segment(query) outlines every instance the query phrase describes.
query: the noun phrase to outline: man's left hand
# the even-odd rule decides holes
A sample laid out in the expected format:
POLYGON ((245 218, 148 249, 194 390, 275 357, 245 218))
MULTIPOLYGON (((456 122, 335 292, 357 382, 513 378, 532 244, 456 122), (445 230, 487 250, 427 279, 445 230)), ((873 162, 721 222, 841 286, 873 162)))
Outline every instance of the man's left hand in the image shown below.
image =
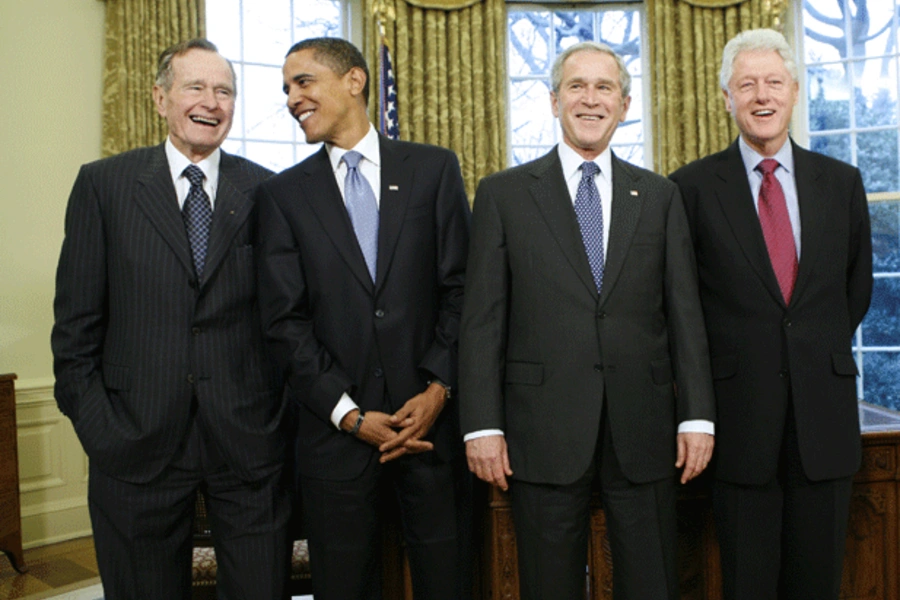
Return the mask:
POLYGON ((399 434, 391 440, 381 445, 379 449, 382 453, 381 461, 385 462, 392 457, 392 451, 398 450, 409 442, 419 440, 429 432, 440 414, 446 401, 446 389, 438 383, 432 383, 425 391, 408 400, 389 420, 391 426, 399 429, 399 434))
POLYGON ((714 436, 709 434, 696 432, 677 433, 677 455, 676 468, 684 467, 681 478, 681 483, 684 484, 697 476, 705 470, 711 458, 714 446, 714 436))

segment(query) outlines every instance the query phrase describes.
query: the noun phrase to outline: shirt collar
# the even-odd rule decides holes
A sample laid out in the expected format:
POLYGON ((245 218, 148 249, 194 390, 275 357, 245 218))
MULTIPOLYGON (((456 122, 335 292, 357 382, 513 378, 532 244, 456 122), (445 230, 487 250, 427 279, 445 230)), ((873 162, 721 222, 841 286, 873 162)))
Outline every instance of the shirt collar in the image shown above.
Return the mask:
POLYGON ((170 138, 166 137, 165 150, 173 182, 177 182, 186 167, 192 164, 196 164, 205 174, 207 182, 214 191, 216 189, 220 162, 221 158, 221 152, 220 148, 216 148, 209 156, 197 163, 193 163, 175 147, 170 138))
POLYGON ((352 148, 348 149, 341 148, 335 145, 326 143, 326 149, 334 172, 338 171, 343 155, 350 150, 354 150, 358 152, 367 160, 373 163, 376 167, 380 167, 380 143, 377 131, 370 122, 369 129, 365 136, 352 148))
MULTIPOLYGON (((739 147, 744 165, 748 173, 754 171, 760 162, 766 158, 749 146, 741 135, 739 138, 739 147)), ((788 138, 779 150, 770 158, 774 158, 788 173, 793 173, 794 169, 794 160, 790 138, 788 138)))
MULTIPOLYGON (((564 178, 568 180, 573 177, 586 160, 567 144, 563 142, 558 144, 558 152, 562 167, 564 178)), ((611 180, 611 149, 607 146, 593 161, 600 169, 600 174, 605 177, 611 180)))

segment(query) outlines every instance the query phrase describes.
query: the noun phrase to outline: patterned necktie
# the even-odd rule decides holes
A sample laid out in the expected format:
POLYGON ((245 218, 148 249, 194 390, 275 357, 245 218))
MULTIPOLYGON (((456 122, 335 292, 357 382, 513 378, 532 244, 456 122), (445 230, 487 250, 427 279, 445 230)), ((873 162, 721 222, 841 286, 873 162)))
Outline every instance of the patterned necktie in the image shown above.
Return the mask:
POLYGON ((349 151, 343 155, 342 159, 347 167, 347 172, 344 185, 345 203, 371 278, 375 282, 376 274, 378 233, 379 225, 379 211, 374 192, 369 183, 358 169, 359 162, 363 157, 359 152, 349 151))
POLYGON ((603 214, 600 196, 595 180, 595 176, 600 170, 596 163, 587 160, 581 165, 582 175, 577 191, 574 206, 587 256, 598 293, 602 290, 604 267, 605 260, 603 242, 603 214))
POLYGON ((209 198, 203 188, 204 172, 195 165, 189 165, 183 172, 183 176, 187 178, 191 186, 184 203, 182 213, 190 245, 197 278, 201 278, 204 270, 212 215, 212 211, 209 198))
POLYGON ((756 168, 763 176, 758 202, 758 209, 761 226, 771 262, 785 302, 789 304, 797 275, 798 263, 794 237, 782 186, 774 174, 779 164, 775 159, 763 159, 756 168))

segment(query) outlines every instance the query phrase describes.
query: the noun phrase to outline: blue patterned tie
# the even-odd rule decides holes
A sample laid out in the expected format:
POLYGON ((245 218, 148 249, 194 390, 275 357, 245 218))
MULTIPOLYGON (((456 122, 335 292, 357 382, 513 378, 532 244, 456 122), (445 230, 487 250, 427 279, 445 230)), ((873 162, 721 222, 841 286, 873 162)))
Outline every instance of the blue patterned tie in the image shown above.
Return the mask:
POLYGON ((376 275, 378 232, 379 226, 379 211, 374 193, 369 183, 358 169, 359 162, 363 157, 359 152, 349 151, 341 158, 347 166, 347 172, 344 185, 345 203, 372 280, 375 281, 376 275))
POLYGON ((595 182, 595 176, 600 170, 596 163, 587 160, 581 165, 582 175, 577 191, 574 206, 587 256, 598 293, 602 290, 604 267, 605 263, 603 241, 603 212, 599 192, 595 182))
POLYGON ((196 274, 199 280, 202 276, 206 258, 209 235, 212 218, 212 211, 209 198, 203 188, 204 172, 195 165, 190 165, 183 171, 183 175, 190 182, 191 186, 184 203, 182 212, 193 258, 196 274))

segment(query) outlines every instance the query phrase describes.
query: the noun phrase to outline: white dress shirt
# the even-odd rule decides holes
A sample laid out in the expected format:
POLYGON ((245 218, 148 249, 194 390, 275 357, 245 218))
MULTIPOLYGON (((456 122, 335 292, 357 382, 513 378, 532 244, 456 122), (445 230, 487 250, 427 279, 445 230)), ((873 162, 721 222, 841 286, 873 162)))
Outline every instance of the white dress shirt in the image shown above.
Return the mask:
POLYGON ((216 193, 219 175, 219 168, 222 151, 218 148, 206 158, 197 163, 193 163, 176 148, 171 142, 171 138, 167 138, 165 145, 165 150, 178 202, 179 210, 182 210, 187 195, 190 189, 190 182, 182 173, 190 164, 194 164, 202 170, 205 176, 203 187, 209 197, 211 204, 211 210, 215 210, 216 193))

